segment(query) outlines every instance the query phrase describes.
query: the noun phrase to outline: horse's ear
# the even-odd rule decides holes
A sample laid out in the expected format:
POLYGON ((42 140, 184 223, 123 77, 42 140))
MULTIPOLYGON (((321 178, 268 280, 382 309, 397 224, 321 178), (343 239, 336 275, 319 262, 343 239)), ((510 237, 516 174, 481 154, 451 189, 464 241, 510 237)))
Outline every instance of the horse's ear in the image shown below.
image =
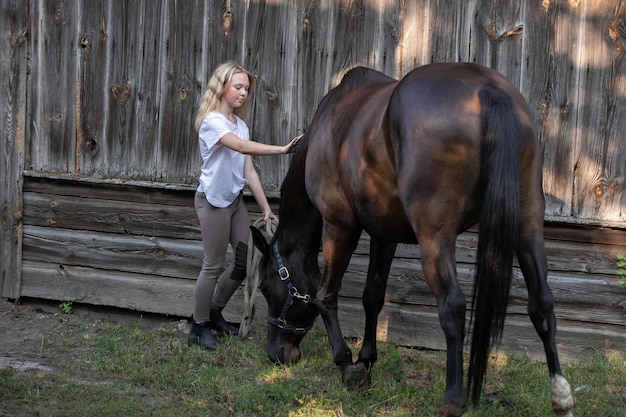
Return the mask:
POLYGON ((261 231, 255 226, 250 226, 251 231, 254 245, 261 253, 264 257, 268 257, 269 255, 270 248, 268 243, 261 231))

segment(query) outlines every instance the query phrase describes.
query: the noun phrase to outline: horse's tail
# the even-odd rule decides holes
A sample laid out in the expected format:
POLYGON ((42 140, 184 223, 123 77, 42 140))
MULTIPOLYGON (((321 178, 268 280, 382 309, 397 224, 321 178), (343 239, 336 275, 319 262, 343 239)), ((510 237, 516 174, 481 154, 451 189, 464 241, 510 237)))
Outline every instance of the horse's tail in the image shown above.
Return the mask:
POLYGON ((479 95, 482 112, 481 181, 484 192, 484 197, 479 225, 479 238, 475 278, 472 301, 473 313, 469 327, 473 326, 470 359, 468 374, 468 391, 475 406, 479 401, 491 347, 500 341, 505 319, 512 274, 512 265, 516 247, 519 217, 519 190, 521 131, 520 122, 515 111, 512 97, 500 88, 487 84, 481 88, 479 95))

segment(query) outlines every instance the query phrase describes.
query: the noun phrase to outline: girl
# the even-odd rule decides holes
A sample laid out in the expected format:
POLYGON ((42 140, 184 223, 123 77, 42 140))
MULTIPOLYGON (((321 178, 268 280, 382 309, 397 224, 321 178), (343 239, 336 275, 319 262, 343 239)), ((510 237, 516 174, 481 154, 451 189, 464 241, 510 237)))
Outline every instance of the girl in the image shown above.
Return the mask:
POLYGON ((222 315, 222 310, 246 275, 247 244, 249 235, 250 219, 242 198, 242 191, 246 184, 263 212, 264 221, 277 220, 270 207, 250 155, 267 155, 292 153, 298 143, 300 135, 284 146, 267 145, 249 140, 249 130, 244 120, 249 114, 248 96, 254 89, 256 80, 247 70, 233 62, 226 62, 218 67, 210 78, 195 120, 195 127, 199 134, 199 144, 202 162, 199 184, 195 197, 195 207, 201 228, 204 255, 202 267, 197 280, 194 293, 195 303, 191 330, 187 340, 189 345, 197 344, 206 349, 215 349, 218 342, 211 330, 228 335, 238 335, 238 330, 227 323, 222 315), (234 251, 234 261, 225 269, 225 259, 229 242, 234 251))

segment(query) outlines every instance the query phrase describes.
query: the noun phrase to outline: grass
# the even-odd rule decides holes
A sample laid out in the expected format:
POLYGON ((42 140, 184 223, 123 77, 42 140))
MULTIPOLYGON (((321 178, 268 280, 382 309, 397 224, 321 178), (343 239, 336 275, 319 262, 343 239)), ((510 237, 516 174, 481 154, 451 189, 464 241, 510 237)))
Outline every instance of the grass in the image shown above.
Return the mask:
MULTIPOLYGON (((339 371, 333 365, 326 335, 313 332, 303 342, 303 359, 299 364, 287 367, 273 365, 266 359, 261 336, 251 340, 225 338, 217 351, 208 352, 186 346, 186 336, 172 326, 144 328, 134 324, 113 324, 105 320, 90 321, 72 317, 66 320, 68 331, 61 344, 53 347, 64 353, 62 361, 55 363, 53 372, 0 371, 0 415, 17 416, 232 416, 336 417, 341 416, 437 416, 445 385, 445 353, 407 349, 387 343, 379 343, 379 359, 372 376, 372 386, 367 390, 348 392, 342 385, 339 371)), ((471 417, 518 416, 550 416, 548 375, 544 364, 533 362, 526 354, 493 355, 480 409, 468 409, 466 415, 471 417)), ((595 356, 564 366, 564 372, 575 392, 575 416, 626 416, 626 370, 624 353, 607 354, 598 352, 595 356)), ((358 349, 359 340, 353 340, 353 351, 358 349)))

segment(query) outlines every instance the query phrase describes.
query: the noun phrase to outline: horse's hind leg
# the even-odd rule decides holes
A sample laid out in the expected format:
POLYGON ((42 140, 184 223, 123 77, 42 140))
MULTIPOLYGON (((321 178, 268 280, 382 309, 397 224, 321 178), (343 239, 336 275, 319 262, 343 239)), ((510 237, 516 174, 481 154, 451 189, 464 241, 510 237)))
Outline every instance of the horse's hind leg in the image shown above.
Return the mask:
POLYGON ((421 260, 426 281, 436 297, 440 324, 445 336, 447 347, 446 389, 440 416, 451 417, 458 417, 463 414, 466 406, 465 392, 463 386, 463 348, 466 304, 465 297, 457 281, 455 262, 455 237, 425 238, 423 232, 419 239, 420 243, 421 260))
POLYGON ((523 221, 520 226, 520 235, 518 247, 518 260, 527 286, 529 298, 528 307, 528 313, 537 333, 543 342, 549 371, 551 379, 551 395, 552 405, 555 416, 572 416, 571 411, 574 405, 569 384, 562 375, 556 345, 556 319, 554 313, 554 299, 551 291, 547 283, 547 264, 543 236, 543 211, 540 216, 534 218, 539 220, 535 221, 531 220, 523 221))
POLYGON ((377 359, 377 351, 376 342, 378 317, 383 308, 388 276, 395 252, 397 244, 383 241, 372 236, 370 244, 370 260, 365 288, 363 294, 362 301, 365 314, 365 328, 363 344, 359 354, 358 362, 363 363, 367 369, 370 369, 377 359))

